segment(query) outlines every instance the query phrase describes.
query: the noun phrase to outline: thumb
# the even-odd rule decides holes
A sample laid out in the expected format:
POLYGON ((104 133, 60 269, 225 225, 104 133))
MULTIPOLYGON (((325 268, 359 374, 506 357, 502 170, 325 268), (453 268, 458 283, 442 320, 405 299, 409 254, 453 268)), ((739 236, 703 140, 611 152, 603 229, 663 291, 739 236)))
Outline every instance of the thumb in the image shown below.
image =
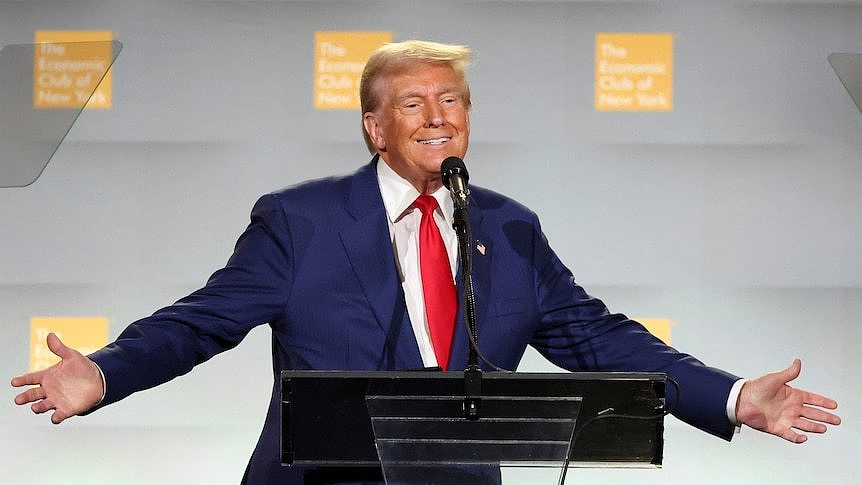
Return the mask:
POLYGON ((800 375, 801 369, 801 360, 797 358, 785 369, 776 373, 780 375, 783 382, 787 383, 795 379, 800 375))
POLYGON ((61 358, 61 359, 65 359, 73 356, 76 352, 75 350, 65 345, 56 334, 52 332, 48 335, 47 339, 47 343, 50 351, 61 358))

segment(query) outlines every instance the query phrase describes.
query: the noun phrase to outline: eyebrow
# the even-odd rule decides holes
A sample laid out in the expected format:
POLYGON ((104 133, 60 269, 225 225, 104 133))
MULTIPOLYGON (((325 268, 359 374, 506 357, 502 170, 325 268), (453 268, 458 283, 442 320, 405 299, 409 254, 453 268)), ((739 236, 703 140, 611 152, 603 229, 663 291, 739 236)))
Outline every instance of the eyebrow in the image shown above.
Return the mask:
MULTIPOLYGON (((459 96, 463 97, 463 93, 461 91, 459 86, 455 85, 451 85, 449 86, 445 86, 438 91, 437 96, 442 96, 448 94, 456 94, 459 96)), ((407 99, 416 97, 419 98, 424 97, 424 93, 417 91, 410 91, 396 98, 396 102, 401 102, 407 99)))

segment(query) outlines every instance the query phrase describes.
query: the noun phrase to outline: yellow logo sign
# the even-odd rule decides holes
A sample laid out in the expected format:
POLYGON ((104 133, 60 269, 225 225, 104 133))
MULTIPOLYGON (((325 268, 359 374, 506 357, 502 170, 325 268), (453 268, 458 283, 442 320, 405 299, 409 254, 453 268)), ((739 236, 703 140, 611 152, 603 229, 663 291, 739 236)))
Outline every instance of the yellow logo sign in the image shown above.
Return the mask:
POLYGON ((628 33, 597 33, 595 40, 595 110, 600 111, 671 111, 673 107, 673 35, 665 33, 650 34, 628 33))
POLYGON ((671 345, 672 342, 671 337, 671 328, 673 324, 672 320, 665 318, 634 318, 634 320, 640 323, 652 334, 661 340, 667 345, 671 345))
POLYGON ((36 46, 34 52, 34 108, 81 108, 86 101, 86 108, 105 109, 112 108, 112 80, 110 71, 105 74, 112 60, 112 31, 37 31, 35 35, 36 46))
POLYGON ((30 372, 44 369, 58 362, 59 358, 51 352, 47 346, 46 339, 49 333, 53 332, 62 340, 64 344, 77 350, 86 356, 106 345, 108 341, 108 319, 104 317, 31 317, 30 346, 30 372))
POLYGON ((392 40, 392 32, 316 32, 315 41, 314 108, 322 110, 349 109, 360 109, 359 88, 361 74, 367 60, 376 49, 392 40))

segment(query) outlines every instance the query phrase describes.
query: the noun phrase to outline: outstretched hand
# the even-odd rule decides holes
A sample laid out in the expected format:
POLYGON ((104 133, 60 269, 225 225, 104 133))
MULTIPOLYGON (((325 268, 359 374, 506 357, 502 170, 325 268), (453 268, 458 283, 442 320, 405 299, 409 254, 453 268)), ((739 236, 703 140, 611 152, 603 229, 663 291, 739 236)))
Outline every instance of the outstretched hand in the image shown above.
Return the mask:
POLYGON ((786 384, 800 376, 801 361, 796 358, 788 368, 750 380, 743 385, 737 405, 736 417, 738 422, 758 430, 773 434, 794 443, 802 443, 807 440, 807 436, 796 431, 823 433, 828 429, 825 424, 838 425, 841 421, 840 417, 823 409, 835 410, 838 406, 836 401, 818 394, 791 387, 786 384))
POLYGON ((54 410, 50 420, 56 425, 70 417, 87 411, 100 401, 104 393, 102 377, 96 364, 76 350, 66 346, 54 333, 50 333, 46 339, 50 351, 61 358, 60 362, 46 369, 18 376, 11 380, 12 387, 35 386, 17 395, 14 401, 19 405, 30 403, 33 412, 39 414, 54 410))

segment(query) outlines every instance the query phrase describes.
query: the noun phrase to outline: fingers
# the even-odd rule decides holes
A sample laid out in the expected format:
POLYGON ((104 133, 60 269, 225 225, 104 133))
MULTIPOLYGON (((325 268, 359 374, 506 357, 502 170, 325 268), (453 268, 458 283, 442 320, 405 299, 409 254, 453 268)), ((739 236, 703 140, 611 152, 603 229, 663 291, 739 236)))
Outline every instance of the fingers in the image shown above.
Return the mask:
POLYGON ((835 409, 838 407, 838 403, 834 400, 830 398, 811 392, 803 391, 803 398, 804 404, 816 406, 828 409, 835 409))
POLYGON ((799 414, 808 420, 835 425, 839 425, 841 422, 841 418, 835 414, 815 408, 804 406, 799 414))
POLYGON ((793 428, 803 431, 821 434, 826 432, 827 428, 824 424, 810 421, 802 418, 797 418, 793 423, 793 428))
MULTIPOLYGON (((51 420, 53 424, 59 424, 70 417, 72 414, 58 408, 52 400, 43 397, 38 399, 30 407, 33 413, 38 414, 42 414, 52 410, 54 410, 51 416, 51 420)), ((22 404, 30 401, 23 401, 18 404, 22 404)), ((18 403, 18 399, 16 396, 16 403, 18 403)), ((25 392, 18 396, 26 394, 25 392)), ((34 389, 30 391, 38 390, 39 389, 34 389)))
POLYGON ((59 424, 65 420, 66 419, 70 417, 70 415, 59 410, 57 410, 53 414, 52 413, 51 420, 53 424, 59 424))
POLYGON ((21 387, 29 385, 38 385, 42 382, 43 371, 38 371, 36 372, 29 373, 14 377, 11 382, 12 387, 21 387))
POLYGON ((45 399, 46 395, 45 390, 41 387, 35 387, 17 395, 14 400, 15 404, 20 405, 40 400, 45 399))
POLYGON ((57 408, 52 401, 48 399, 44 399, 35 403, 30 406, 32 411, 36 414, 41 414, 48 411, 57 408))
POLYGON ((803 443, 807 441, 807 436, 802 434, 796 433, 789 429, 782 437, 789 441, 793 443, 799 444, 803 443))
POLYGON ((801 443, 808 439, 804 436, 794 431, 794 428, 802 430, 802 428, 795 426, 797 421, 799 421, 800 426, 807 427, 801 418, 796 418, 795 420, 791 420, 780 423, 776 423, 768 427, 756 428, 755 429, 772 434, 793 443, 801 443))
POLYGON ((51 399, 46 398, 41 388, 34 388, 18 395, 15 399, 16 404, 24 404, 28 402, 34 402, 30 407, 33 413, 38 414, 42 414, 54 410, 51 416, 51 420, 53 424, 59 424, 73 415, 59 408, 51 399))
MULTIPOLYGON (((52 353, 64 359, 75 356, 78 352, 64 345, 60 339, 53 333, 49 333, 47 340, 48 346, 52 353)), ((20 387, 30 385, 41 385, 43 380, 46 369, 29 373, 14 377, 11 381, 12 387, 20 387)))
POLYGON ((68 413, 56 408, 56 407, 53 403, 46 399, 36 403, 31 406, 32 411, 37 414, 41 414, 54 409, 54 411, 51 416, 51 420, 53 424, 59 424, 71 416, 68 413))

